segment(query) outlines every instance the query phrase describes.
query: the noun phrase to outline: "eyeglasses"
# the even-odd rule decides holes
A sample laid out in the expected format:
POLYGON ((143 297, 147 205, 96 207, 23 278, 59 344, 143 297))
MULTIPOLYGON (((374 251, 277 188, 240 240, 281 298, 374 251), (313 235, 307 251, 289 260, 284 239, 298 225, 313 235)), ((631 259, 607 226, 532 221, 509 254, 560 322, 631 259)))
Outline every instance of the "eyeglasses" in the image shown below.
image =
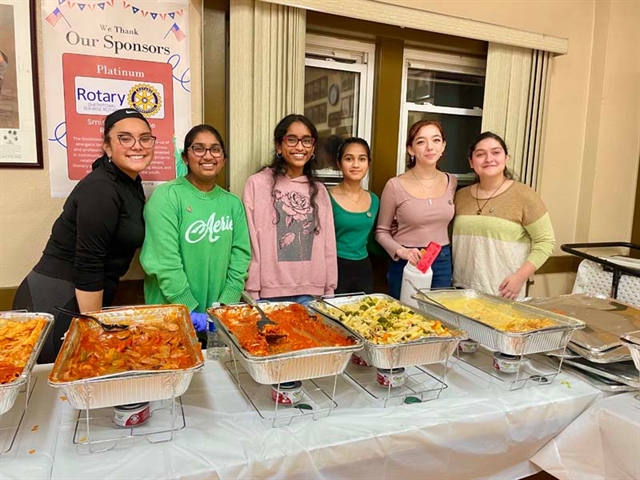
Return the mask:
POLYGON ((151 135, 143 136, 138 139, 131 135, 127 134, 118 134, 117 138, 121 146, 128 148, 133 148, 137 142, 143 148, 148 149, 154 146, 156 141, 156 137, 151 135))
POLYGON ((313 137, 307 136, 299 138, 294 135, 288 135, 283 138, 283 142, 289 147, 296 147, 300 141, 304 147, 309 148, 315 145, 315 140, 313 137))
POLYGON ((204 157, 208 150, 214 158, 219 158, 224 155, 224 151, 221 146, 215 144, 212 148, 207 148, 202 145, 194 145, 190 147, 190 148, 194 155, 200 157, 204 157))

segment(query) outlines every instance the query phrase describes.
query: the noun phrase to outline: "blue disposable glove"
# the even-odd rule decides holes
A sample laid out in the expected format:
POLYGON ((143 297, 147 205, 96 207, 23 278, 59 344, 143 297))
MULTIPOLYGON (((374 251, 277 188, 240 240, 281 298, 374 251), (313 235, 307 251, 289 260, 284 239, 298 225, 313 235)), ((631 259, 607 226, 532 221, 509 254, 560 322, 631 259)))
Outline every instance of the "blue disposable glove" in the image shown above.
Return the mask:
POLYGON ((193 324, 196 331, 199 332, 203 332, 207 330, 208 318, 207 313, 199 313, 194 311, 190 313, 191 320, 193 324))

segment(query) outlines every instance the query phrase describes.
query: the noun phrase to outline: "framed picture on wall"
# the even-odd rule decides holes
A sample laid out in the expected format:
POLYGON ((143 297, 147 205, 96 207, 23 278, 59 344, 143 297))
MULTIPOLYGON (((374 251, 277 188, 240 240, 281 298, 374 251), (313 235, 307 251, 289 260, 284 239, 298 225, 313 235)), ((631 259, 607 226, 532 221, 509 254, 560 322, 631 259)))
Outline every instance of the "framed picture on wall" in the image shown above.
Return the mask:
POLYGON ((318 79, 319 85, 319 97, 317 98, 321 99, 326 98, 328 94, 328 78, 325 76, 318 79))
POLYGON ((341 88, 343 92, 349 91, 353 90, 354 81, 355 77, 355 74, 350 72, 342 72, 341 75, 341 88))
POLYGON ((342 116, 341 111, 335 111, 337 112, 333 112, 328 115, 328 127, 333 128, 339 126, 340 126, 342 116))
POLYGON ((40 110, 38 88, 36 26, 35 0, 0 0, 0 168, 43 168, 41 137, 40 110))
POLYGON ((344 97, 342 98, 341 103, 341 117, 344 118, 351 118, 353 115, 353 95, 348 95, 350 96, 344 97))

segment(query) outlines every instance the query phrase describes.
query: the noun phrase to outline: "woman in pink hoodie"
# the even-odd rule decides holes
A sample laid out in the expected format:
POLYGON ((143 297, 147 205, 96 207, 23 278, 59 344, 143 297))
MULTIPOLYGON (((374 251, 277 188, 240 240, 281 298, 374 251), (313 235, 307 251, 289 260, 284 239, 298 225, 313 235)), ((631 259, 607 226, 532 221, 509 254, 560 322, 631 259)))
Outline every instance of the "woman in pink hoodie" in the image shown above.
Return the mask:
POLYGON ((314 295, 332 295, 337 285, 337 256, 333 217, 329 195, 323 184, 314 176, 315 158, 314 150, 318 138, 317 129, 309 119, 302 115, 291 114, 282 119, 275 128, 274 135, 275 152, 271 164, 248 178, 243 195, 250 235, 252 256, 245 289, 256 299, 268 299, 274 301, 294 301, 304 304, 308 303, 314 295))

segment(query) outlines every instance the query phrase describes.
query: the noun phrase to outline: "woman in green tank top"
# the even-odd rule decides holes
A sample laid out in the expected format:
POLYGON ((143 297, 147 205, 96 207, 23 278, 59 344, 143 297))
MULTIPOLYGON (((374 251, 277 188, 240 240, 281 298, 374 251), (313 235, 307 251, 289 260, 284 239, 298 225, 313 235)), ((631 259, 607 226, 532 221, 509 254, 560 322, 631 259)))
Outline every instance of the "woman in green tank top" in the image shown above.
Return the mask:
POLYGON ((371 161, 369 144, 362 138, 350 137, 343 141, 337 152, 336 162, 343 175, 343 181, 336 186, 329 189, 334 217, 338 263, 338 285, 335 293, 373 292, 373 273, 366 245, 371 241, 379 207, 379 200, 377 196, 361 187, 361 181, 367 175, 371 161))

